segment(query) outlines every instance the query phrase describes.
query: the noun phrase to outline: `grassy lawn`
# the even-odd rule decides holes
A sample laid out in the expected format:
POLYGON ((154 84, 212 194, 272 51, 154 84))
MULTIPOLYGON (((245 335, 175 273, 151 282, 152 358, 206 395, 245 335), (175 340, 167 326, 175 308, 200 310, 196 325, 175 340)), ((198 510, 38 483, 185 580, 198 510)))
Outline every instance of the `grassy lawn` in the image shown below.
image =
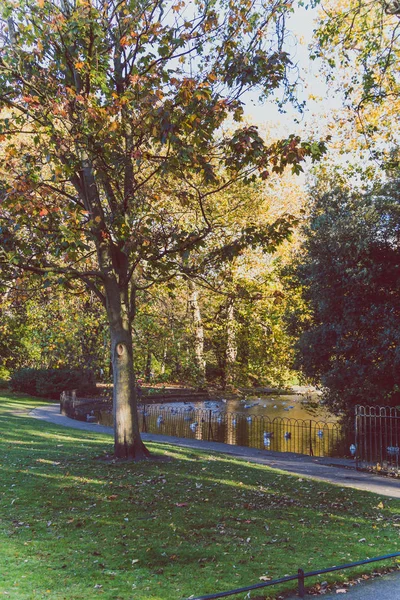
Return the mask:
MULTIPOLYGON (((400 501, 304 479, 221 455, 154 444, 149 445, 152 451, 171 460, 152 460, 145 463, 113 465, 94 458, 112 449, 110 437, 62 428, 35 420, 27 414, 41 401, 2 392, 0 401, 0 596, 17 600, 55 599, 173 600, 225 590, 260 582, 260 577, 278 577, 297 572, 298 567, 312 570, 400 550, 400 501)), ((325 575, 322 580, 333 581, 376 570, 377 565, 350 572, 325 575)), ((276 597, 283 588, 254 593, 253 598, 276 597)))

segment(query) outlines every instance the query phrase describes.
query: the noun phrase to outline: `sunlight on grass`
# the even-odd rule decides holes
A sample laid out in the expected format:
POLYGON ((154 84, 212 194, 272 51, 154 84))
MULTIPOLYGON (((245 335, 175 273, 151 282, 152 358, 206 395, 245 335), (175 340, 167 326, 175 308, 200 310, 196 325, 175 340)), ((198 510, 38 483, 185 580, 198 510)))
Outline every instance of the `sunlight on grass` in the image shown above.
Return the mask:
MULTIPOLYGON (((395 551, 400 545, 400 501, 350 489, 317 482, 223 455, 155 443, 148 445, 159 458, 139 463, 112 464, 93 459, 112 450, 110 437, 80 431, 74 433, 29 417, 27 412, 14 413, 19 400, 12 395, 9 404, 4 394, 0 403, 0 565, 0 595, 16 600, 91 600, 99 597, 111 600, 173 600, 258 583, 261 577, 277 577, 297 572, 299 565, 307 571, 395 551)), ((338 572, 323 578, 328 581, 341 581, 350 574, 338 572)), ((20 407, 34 408, 35 400, 24 398, 20 407)), ((352 575, 376 570, 376 565, 355 570, 352 575)), ((266 598, 278 595, 285 587, 264 593, 266 598)))

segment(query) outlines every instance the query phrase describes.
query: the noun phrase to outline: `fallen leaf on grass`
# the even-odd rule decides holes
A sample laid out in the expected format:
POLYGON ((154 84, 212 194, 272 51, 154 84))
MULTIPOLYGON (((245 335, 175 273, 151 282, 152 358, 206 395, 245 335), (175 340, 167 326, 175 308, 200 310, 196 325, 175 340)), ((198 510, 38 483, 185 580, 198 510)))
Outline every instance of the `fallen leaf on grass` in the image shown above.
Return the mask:
POLYGON ((343 588, 340 588, 336 590, 336 594, 343 594, 347 593, 347 590, 343 588))
POLYGON ((187 507, 188 505, 188 503, 184 502, 182 503, 176 503, 175 505, 178 507, 187 507))
POLYGON ((258 580, 263 581, 269 581, 273 578, 266 576, 262 576, 258 578, 260 579, 258 580))

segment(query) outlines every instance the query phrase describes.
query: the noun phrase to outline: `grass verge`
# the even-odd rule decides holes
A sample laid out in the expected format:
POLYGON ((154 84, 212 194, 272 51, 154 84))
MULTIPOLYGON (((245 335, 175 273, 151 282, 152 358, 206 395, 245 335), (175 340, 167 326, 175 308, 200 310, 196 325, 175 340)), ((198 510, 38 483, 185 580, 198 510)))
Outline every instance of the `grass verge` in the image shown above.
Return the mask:
MULTIPOLYGON (((110 437, 62 428, 38 421, 29 416, 29 410, 42 403, 38 399, 1 392, 0 402, 0 595, 16 600, 91 600, 95 598, 118 600, 176 600, 257 583, 263 578, 274 578, 297 572, 298 567, 311 570, 397 551, 400 546, 400 501, 305 479, 222 455, 151 443, 150 450, 170 460, 115 465, 98 461, 95 457, 112 450, 110 437)), ((291 588, 253 593, 253 598, 271 598, 291 588)), ((339 572, 323 577, 325 581, 339 581, 351 574, 339 572)), ((374 571, 377 567, 373 565, 352 572, 351 576, 374 571)))

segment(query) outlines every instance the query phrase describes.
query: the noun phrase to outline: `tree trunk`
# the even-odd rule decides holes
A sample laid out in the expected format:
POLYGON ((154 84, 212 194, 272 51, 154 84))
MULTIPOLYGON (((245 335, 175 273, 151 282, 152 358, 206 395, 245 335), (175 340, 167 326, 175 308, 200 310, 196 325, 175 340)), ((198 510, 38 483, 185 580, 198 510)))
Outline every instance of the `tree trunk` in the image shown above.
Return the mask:
POLYGON ((236 334, 235 330, 234 307, 234 303, 232 298, 229 298, 227 303, 226 322, 226 371, 225 369, 226 384, 232 384, 234 377, 234 367, 237 355, 236 334))
POLYGON ((150 456, 149 452, 142 442, 139 427, 137 391, 133 362, 133 349, 131 328, 127 308, 128 304, 125 300, 129 297, 127 290, 121 290, 114 281, 114 285, 106 286, 107 300, 107 307, 109 316, 111 340, 111 352, 113 371, 113 405, 114 427, 114 452, 116 458, 141 460, 150 456))
POLYGON ((149 452, 144 445, 140 437, 137 401, 137 393, 133 362, 133 348, 131 323, 133 312, 129 295, 128 258, 112 240, 106 225, 94 168, 85 150, 79 147, 78 152, 81 156, 82 167, 79 174, 72 177, 71 182, 76 188, 91 218, 92 223, 91 230, 96 246, 99 267, 101 272, 105 295, 105 302, 110 330, 111 346, 111 359, 113 374, 113 402, 115 457, 119 458, 140 460, 149 456, 149 452))
POLYGON ((152 356, 151 352, 149 348, 147 348, 146 358, 145 373, 145 379, 146 383, 150 383, 151 381, 151 375, 152 373, 151 368, 152 360, 152 356))
POLYGON ((194 333, 194 352, 196 368, 197 369, 200 382, 204 384, 206 373, 206 363, 204 357, 204 331, 200 308, 198 297, 198 291, 193 281, 189 281, 188 283, 190 292, 189 304, 191 309, 193 321, 194 333))
POLYGON ((164 375, 165 373, 166 368, 167 352, 167 343, 166 341, 164 347, 163 352, 161 366, 160 371, 161 375, 164 375))
POLYGON ((177 341, 176 345, 175 366, 175 371, 177 379, 180 379, 182 372, 181 350, 181 342, 177 341))

